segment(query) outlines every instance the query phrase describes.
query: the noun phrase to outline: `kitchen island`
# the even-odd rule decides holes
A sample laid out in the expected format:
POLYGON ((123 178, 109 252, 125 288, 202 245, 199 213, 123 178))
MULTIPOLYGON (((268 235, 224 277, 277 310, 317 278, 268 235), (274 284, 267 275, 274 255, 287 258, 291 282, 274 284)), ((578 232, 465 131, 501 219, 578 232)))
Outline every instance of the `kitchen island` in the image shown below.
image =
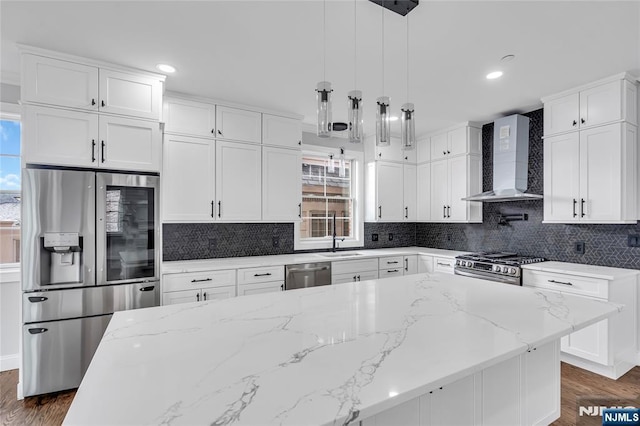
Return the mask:
POLYGON ((496 423, 496 419, 517 418, 517 423, 548 423, 559 415, 559 338, 617 313, 622 307, 615 304, 459 276, 440 274, 420 274, 396 278, 327 286, 222 300, 119 312, 114 315, 64 421, 70 425, 109 424, 249 424, 314 424, 319 425, 361 423, 367 425, 423 423, 464 422, 460 416, 471 416, 472 422, 496 423), (530 402, 546 401, 548 417, 531 418, 530 402), (539 361, 532 354, 542 357, 541 371, 531 370, 539 361))

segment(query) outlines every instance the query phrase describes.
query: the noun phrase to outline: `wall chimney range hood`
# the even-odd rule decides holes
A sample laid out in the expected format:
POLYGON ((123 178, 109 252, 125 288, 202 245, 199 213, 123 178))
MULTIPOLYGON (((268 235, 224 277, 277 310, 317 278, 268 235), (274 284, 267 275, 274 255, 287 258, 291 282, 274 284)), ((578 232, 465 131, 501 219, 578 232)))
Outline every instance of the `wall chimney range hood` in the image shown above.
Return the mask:
POLYGON ((517 201, 522 200, 536 200, 543 199, 542 195, 526 193, 527 188, 529 143, 529 118, 524 116, 516 114, 498 119, 494 123, 493 154, 493 190, 461 199, 466 201, 489 202, 517 201))

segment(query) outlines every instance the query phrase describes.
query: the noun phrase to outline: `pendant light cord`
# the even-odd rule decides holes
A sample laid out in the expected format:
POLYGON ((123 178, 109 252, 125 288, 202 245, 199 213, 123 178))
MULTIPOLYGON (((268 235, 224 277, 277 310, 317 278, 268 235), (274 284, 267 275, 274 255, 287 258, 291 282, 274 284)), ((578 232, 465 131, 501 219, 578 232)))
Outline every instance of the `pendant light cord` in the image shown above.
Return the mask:
POLYGON ((354 90, 358 89, 357 88, 357 12, 357 0, 354 0, 354 90))
POLYGON ((406 39, 406 45, 407 49, 406 56, 406 71, 407 75, 406 80, 407 87, 406 88, 406 101, 408 104, 409 100, 409 17, 407 13, 406 39))
POLYGON ((324 0, 323 3, 323 81, 326 81, 326 0, 324 0))
POLYGON ((381 30, 382 38, 382 96, 386 95, 385 94, 384 87, 385 80, 384 82, 385 75, 384 70, 384 21, 384 5, 385 1, 383 0, 382 3, 382 32, 381 30))

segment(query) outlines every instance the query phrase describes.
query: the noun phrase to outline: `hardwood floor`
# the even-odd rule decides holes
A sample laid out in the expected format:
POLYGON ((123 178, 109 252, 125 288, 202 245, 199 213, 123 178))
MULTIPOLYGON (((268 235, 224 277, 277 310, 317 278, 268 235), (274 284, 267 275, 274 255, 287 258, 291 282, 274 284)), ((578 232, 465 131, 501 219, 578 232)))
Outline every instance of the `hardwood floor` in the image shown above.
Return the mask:
MULTIPOLYGON (((640 367, 636 367, 616 381, 612 380, 567 364, 562 363, 561 369, 562 373, 561 418, 554 422, 553 426, 567 426, 576 424, 576 398, 582 396, 620 397, 638 401, 640 406, 640 367)), ((75 395, 73 390, 37 397, 28 398, 22 401, 16 401, 16 387, 18 380, 18 369, 0 373, 0 424, 4 426, 17 425, 60 425, 75 395)))

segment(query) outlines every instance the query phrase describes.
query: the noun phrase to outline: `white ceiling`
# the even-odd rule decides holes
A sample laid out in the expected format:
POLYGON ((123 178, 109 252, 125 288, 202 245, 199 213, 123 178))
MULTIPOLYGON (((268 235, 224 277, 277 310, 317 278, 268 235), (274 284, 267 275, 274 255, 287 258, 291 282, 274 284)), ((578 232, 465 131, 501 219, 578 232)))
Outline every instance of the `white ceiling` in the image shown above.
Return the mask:
MULTIPOLYGON (((0 1, 1 59, 2 80, 8 81, 20 71, 16 42, 152 71, 160 61, 175 65, 179 71, 167 78, 166 89, 175 91, 301 114, 305 122, 315 123, 315 84, 323 78, 323 2, 315 0, 281 1, 70 1, 0 1)), ((640 76, 640 1, 615 2, 611 1, 423 1, 409 15, 409 101, 415 104, 418 135, 465 121, 488 122, 507 113, 529 111, 540 106, 540 97, 624 71, 640 76), (499 68, 506 74, 499 80, 485 80, 486 73, 499 68), (501 64, 499 59, 508 54, 517 56, 513 61, 501 64)), ((354 15, 357 23, 357 87, 364 92, 365 132, 373 132, 375 98, 382 94, 382 8, 366 0, 354 0, 327 0, 326 5, 326 78, 334 87, 334 121, 346 121, 346 94, 354 88, 354 15)), ((390 96, 392 109, 399 114, 401 104, 407 101, 406 44, 407 19, 392 12, 384 11, 384 94, 390 96)))

